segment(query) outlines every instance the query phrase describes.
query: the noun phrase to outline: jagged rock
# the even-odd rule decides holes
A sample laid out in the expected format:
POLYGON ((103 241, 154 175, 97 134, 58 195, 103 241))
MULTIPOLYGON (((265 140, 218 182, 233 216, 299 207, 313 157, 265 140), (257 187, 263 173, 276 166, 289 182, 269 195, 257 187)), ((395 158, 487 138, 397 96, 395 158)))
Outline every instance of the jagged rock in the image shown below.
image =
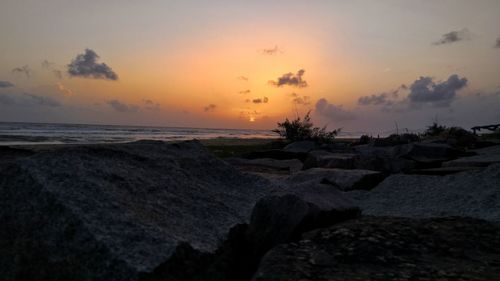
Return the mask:
POLYGON ((464 216, 495 221, 500 221, 500 163, 484 169, 444 176, 404 175, 391 175, 370 192, 360 193, 356 191, 351 192, 358 203, 364 214, 380 216, 425 217, 460 216, 464 216))
POLYGON ((338 190, 346 191, 358 189, 370 190, 382 181, 385 177, 381 172, 366 170, 352 170, 338 169, 316 168, 305 170, 288 177, 288 181, 292 183, 296 183, 313 182, 326 184, 335 186, 338 190))
POLYGON ((224 159, 227 162, 245 171, 259 172, 266 173, 285 173, 287 174, 294 173, 301 170, 303 166, 302 162, 296 159, 282 160, 278 160, 269 158, 255 159, 248 159, 232 157, 224 159))
POLYGON ((454 174, 462 172, 470 171, 480 169, 480 167, 438 167, 440 168, 421 169, 417 169, 412 171, 411 174, 428 175, 437 175, 441 176, 454 174))
POLYGON ((488 166, 492 164, 500 163, 500 145, 495 145, 497 146, 493 146, 474 150, 472 151, 478 154, 476 156, 464 157, 454 160, 443 163, 443 167, 484 167, 488 166))
POLYGON ((259 177, 240 173, 232 166, 212 156, 197 142, 187 142, 176 144, 166 144, 162 142, 143 141, 129 144, 99 145, 60 148, 15 160, 12 165, 3 169, 0 181, 0 275, 3 280, 138 280, 139 274, 151 272, 171 257, 182 243, 186 243, 197 252, 210 253, 215 251, 234 226, 248 222, 255 202, 270 192, 269 182, 259 177))
POLYGON ((430 280, 454 280, 495 281, 500 275, 500 225, 469 218, 416 219, 381 217, 367 217, 356 220, 352 220, 324 229, 320 229, 306 233, 301 241, 278 246, 265 255, 252 281, 281 281, 364 280, 368 281, 405 280, 425 281, 430 280))
POLYGON ((304 163, 304 169, 315 168, 315 167, 326 168, 353 169, 355 160, 358 155, 351 153, 333 153, 321 150, 317 150, 309 152, 307 157, 304 163))
POLYGON ((297 159, 304 162, 307 156, 307 153, 296 152, 292 152, 279 149, 272 149, 270 150, 258 151, 254 151, 246 153, 243 154, 242 157, 248 159, 255 159, 268 158, 280 160, 295 159, 297 159))
POLYGON ((284 151, 299 153, 306 153, 316 149, 318 147, 316 143, 312 141, 298 141, 291 143, 284 147, 284 151))
POLYGON ((355 149, 358 154, 354 159, 354 168, 361 169, 379 171, 387 173, 397 173, 408 172, 416 167, 416 162, 410 159, 407 159, 402 156, 407 155, 410 150, 411 146, 407 145, 401 145, 385 147, 378 147, 370 145, 360 145, 355 147, 355 149))

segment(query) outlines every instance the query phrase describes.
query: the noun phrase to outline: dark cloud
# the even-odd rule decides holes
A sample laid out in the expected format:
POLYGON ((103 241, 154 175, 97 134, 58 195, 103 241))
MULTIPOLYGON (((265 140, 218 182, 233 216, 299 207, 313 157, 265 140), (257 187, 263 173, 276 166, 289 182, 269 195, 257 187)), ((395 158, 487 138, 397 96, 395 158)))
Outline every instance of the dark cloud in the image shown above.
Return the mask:
POLYGON ((32 94, 24 93, 23 95, 28 102, 32 104, 44 106, 53 107, 58 107, 62 105, 56 100, 50 97, 45 96, 41 96, 32 94))
POLYGON ((450 33, 443 34, 441 39, 433 43, 434 45, 438 45, 449 44, 460 41, 470 39, 471 35, 470 31, 467 29, 463 29, 461 30, 448 32, 450 33))
POLYGON ((97 79, 118 80, 118 76, 107 64, 103 63, 96 63, 99 57, 93 50, 89 49, 85 49, 85 53, 77 55, 68 66, 68 75, 75 77, 92 78, 97 79))
POLYGON ((61 103, 55 99, 47 96, 43 96, 26 93, 19 95, 14 95, 0 94, 0 104, 5 105, 10 105, 31 106, 36 105, 38 106, 57 107, 61 106, 61 103))
POLYGON ((305 80, 302 80, 302 76, 304 75, 305 71, 306 70, 300 69, 295 76, 293 73, 287 73, 278 78, 277 77, 277 81, 269 81, 268 83, 277 87, 281 87, 285 85, 297 87, 301 88, 309 86, 305 80))
POLYGON ((115 110, 119 112, 130 113, 134 113, 139 111, 139 106, 135 105, 129 105, 121 102, 117 100, 110 100, 106 102, 106 103, 115 110))
POLYGON ((448 80, 440 83, 435 83, 431 77, 421 77, 417 80, 409 87, 410 91, 408 98, 411 105, 420 105, 428 103, 440 107, 447 107, 456 97, 456 92, 468 85, 468 80, 465 78, 461 78, 455 74, 449 77, 448 80))
POLYGON ((364 96, 359 98, 358 100, 358 104, 361 105, 382 105, 388 102, 387 94, 385 93, 383 93, 378 95, 364 96))
POLYGON ((275 55, 279 53, 283 53, 283 51, 279 49, 277 45, 273 48, 265 49, 260 50, 262 51, 260 52, 264 55, 275 55))
POLYGON ((238 76, 237 79, 240 80, 247 82, 249 79, 248 77, 244 76, 238 76))
POLYGON ((343 121, 355 119, 355 117, 353 113, 346 110, 340 105, 338 105, 330 104, 326 99, 322 98, 322 99, 318 100, 315 106, 316 110, 316 112, 320 115, 328 118, 334 121, 343 121))
POLYGON ((145 99, 144 101, 143 99, 144 107, 145 109, 150 110, 160 110, 161 107, 160 104, 153 101, 149 99, 145 99))
POLYGON ((269 99, 266 97, 262 98, 261 100, 261 98, 253 99, 252 102, 256 104, 267 103, 268 103, 269 99))
POLYGON ((500 48, 500 37, 498 38, 497 38, 495 46, 495 48, 500 48))
POLYGON ((239 94, 247 94, 251 93, 251 90, 247 89, 248 90, 239 91, 239 94))
POLYGON ((12 73, 18 73, 26 75, 26 76, 28 79, 30 78, 32 74, 32 70, 30 69, 28 65, 23 65, 25 66, 17 67, 12 69, 12 73))
POLYGON ((210 104, 206 106, 205 105, 204 110, 206 112, 214 112, 216 109, 217 105, 213 104, 210 104))
POLYGON ((10 83, 12 82, 4 81, 0 81, 0 88, 5 88, 14 87, 14 84, 10 83))

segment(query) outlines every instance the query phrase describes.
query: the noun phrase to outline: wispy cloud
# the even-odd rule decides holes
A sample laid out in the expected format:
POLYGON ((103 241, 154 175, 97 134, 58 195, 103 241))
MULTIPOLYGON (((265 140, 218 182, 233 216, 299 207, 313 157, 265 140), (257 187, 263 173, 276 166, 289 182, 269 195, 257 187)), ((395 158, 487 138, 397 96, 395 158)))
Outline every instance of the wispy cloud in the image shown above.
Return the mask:
POLYGON ((247 94, 251 93, 251 90, 247 89, 247 90, 240 91, 237 93, 242 94, 247 94))
POLYGON ((32 71, 28 65, 23 65, 25 66, 17 67, 12 69, 12 73, 16 73, 23 74, 29 79, 32 75, 32 71))
POLYGON ((59 82, 57 83, 56 84, 57 90, 63 94, 63 95, 68 96, 72 96, 74 95, 73 91, 63 85, 63 84, 59 82))
POLYGON ((14 87, 14 84, 10 83, 12 82, 4 81, 0 81, 0 88, 5 88, 14 87))
POLYGON ((495 48, 500 48, 500 37, 498 37, 496 41, 495 48))
POLYGON ((254 99, 251 101, 255 104, 268 103, 269 99, 266 97, 261 98, 254 99))
POLYGON ((128 113, 135 113, 139 111, 140 110, 139 106, 131 104, 126 104, 118 100, 110 100, 106 102, 110 107, 119 112, 128 113))
POLYGON ((288 73, 284 74, 275 81, 269 81, 268 83, 272 85, 277 87, 281 87, 286 85, 300 88, 307 87, 308 85, 306 81, 302 79, 303 76, 305 72, 305 70, 301 69, 296 73, 298 74, 288 73))
POLYGON ((93 50, 89 49, 85 49, 85 52, 76 56, 68 66, 68 75, 75 77, 92 78, 97 79, 118 80, 118 76, 107 64, 103 63, 98 63, 99 56, 93 50))
POLYGON ((442 35, 441 39, 440 39, 432 44, 436 45, 440 45, 449 44, 457 42, 464 40, 469 40, 471 37, 471 33, 468 29, 464 28, 464 29, 456 31, 452 31, 442 35))
POLYGON ((154 111, 162 109, 160 104, 149 99, 145 99, 144 101, 143 99, 144 107, 147 110, 154 110, 154 111))
POLYGON ((56 107, 60 107, 61 103, 55 99, 51 97, 32 94, 26 93, 20 94, 15 94, 10 95, 6 94, 0 94, 0 105, 4 105, 35 106, 56 107))
POLYGON ((214 112, 216 110, 217 106, 218 105, 212 104, 208 104, 210 105, 205 106, 204 109, 205 112, 214 112))
POLYGON ((237 79, 240 80, 247 82, 249 79, 248 77, 244 76, 238 76, 237 79))
POLYGON ((53 75, 60 79, 62 78, 62 71, 56 68, 56 67, 55 63, 51 62, 47 60, 43 60, 41 63, 42 68, 48 70, 52 71, 53 75))
POLYGON ((283 53, 283 51, 279 49, 277 45, 273 48, 266 48, 261 50, 261 54, 266 55, 275 55, 279 53, 283 53))

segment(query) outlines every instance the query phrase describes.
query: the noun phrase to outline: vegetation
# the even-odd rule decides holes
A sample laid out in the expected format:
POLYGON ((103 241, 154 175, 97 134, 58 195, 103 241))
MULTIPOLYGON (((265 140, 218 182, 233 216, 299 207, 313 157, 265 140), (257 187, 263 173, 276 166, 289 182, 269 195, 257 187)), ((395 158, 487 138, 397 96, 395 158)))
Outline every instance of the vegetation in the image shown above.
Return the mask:
POLYGON ((287 118, 283 123, 278 122, 278 128, 273 130, 272 131, 278 134, 283 138, 290 141, 302 141, 306 140, 313 141, 319 143, 332 143, 337 135, 341 131, 338 129, 331 131, 326 131, 326 126, 321 128, 319 127, 314 127, 310 117, 310 111, 302 118, 298 117, 291 121, 287 118))
POLYGON ((444 133, 447 129, 447 127, 442 125, 440 125, 436 122, 432 122, 434 123, 432 125, 427 127, 427 128, 424 132, 424 136, 439 136, 444 133))

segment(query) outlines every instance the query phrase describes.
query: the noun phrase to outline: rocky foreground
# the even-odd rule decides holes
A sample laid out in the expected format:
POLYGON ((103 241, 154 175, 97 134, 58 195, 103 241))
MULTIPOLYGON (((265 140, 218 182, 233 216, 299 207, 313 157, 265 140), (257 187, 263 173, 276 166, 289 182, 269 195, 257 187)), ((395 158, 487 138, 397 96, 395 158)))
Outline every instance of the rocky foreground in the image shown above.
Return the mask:
POLYGON ((320 147, 310 143, 295 143, 284 149, 249 153, 245 158, 217 159, 196 141, 173 144, 151 141, 141 141, 128 144, 89 145, 36 150, 2 148, 0 162, 0 272, 1 280, 233 280, 405 280, 498 280, 500 273, 500 163, 500 149, 496 146, 474 151, 465 151, 441 144, 406 144, 394 146, 320 147))

